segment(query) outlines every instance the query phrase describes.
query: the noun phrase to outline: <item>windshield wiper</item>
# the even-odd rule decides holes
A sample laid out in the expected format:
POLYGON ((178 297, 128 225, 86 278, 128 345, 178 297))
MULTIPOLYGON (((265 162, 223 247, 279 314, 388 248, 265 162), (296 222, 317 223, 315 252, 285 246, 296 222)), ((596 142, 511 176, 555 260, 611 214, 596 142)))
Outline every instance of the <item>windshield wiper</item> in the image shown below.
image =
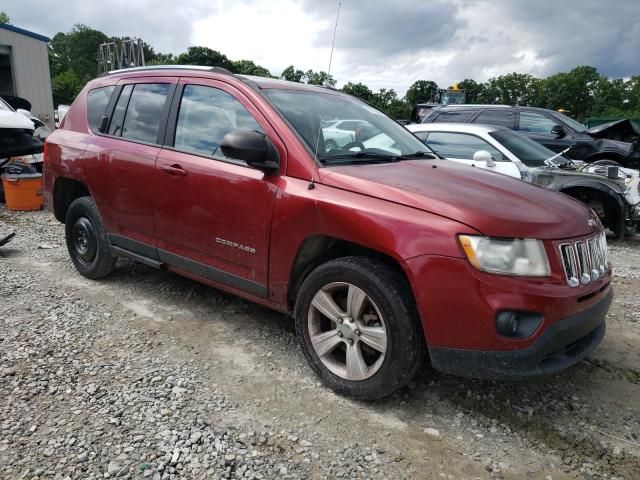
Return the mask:
MULTIPOLYGON (((399 157, 393 155, 367 151, 362 151, 358 152, 354 152, 350 154, 342 154, 319 157, 321 161, 328 164, 332 163, 331 161, 335 159, 350 162, 368 162, 372 161, 387 162, 398 162, 399 157)), ((337 163, 343 163, 342 161, 337 163)))
POLYGON ((557 158, 563 155, 567 152, 573 147, 569 145, 569 147, 562 151, 544 160, 544 164, 548 166, 557 166, 553 161, 557 158))
POLYGON ((396 158, 403 159, 414 159, 419 158, 438 159, 439 157, 434 154, 434 153, 426 151, 419 151, 412 154, 402 155, 396 158))

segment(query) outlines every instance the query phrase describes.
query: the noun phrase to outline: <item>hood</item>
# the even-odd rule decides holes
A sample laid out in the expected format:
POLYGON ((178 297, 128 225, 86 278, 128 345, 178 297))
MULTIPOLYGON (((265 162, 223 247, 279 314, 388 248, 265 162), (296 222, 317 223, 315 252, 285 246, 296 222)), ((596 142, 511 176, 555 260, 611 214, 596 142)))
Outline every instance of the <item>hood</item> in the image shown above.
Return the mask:
POLYGON ((0 129, 12 129, 27 130, 34 131, 34 123, 22 114, 14 111, 6 110, 0 110, 0 129))
POLYGON ((589 128, 586 133, 595 138, 603 138, 627 142, 631 142, 640 136, 640 129, 632 122, 628 119, 621 119, 589 128))
POLYGON ((331 167, 320 168, 320 181, 324 184, 401 204, 445 217, 465 224, 488 236, 547 239, 563 239, 588 234, 593 231, 586 220, 596 217, 585 206, 567 196, 499 174, 449 161, 414 160, 383 164, 331 167))

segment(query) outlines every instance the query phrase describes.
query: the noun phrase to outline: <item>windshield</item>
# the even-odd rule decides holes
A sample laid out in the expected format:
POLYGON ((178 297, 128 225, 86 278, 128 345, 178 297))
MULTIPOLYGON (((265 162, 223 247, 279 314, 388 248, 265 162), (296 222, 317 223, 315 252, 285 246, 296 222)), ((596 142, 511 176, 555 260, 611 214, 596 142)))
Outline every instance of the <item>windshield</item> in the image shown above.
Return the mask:
POLYGON ((563 114, 558 112, 554 112, 554 115, 561 121, 570 127, 575 131, 581 133, 586 132, 587 128, 582 124, 571 118, 563 114))
MULTIPOLYGON (((545 166, 545 160, 555 155, 555 153, 538 143, 525 136, 509 130, 499 130, 488 133, 525 164, 529 167, 541 167, 545 166)), ((561 156, 554 159, 554 163, 563 164, 569 161, 565 158, 561 156)))
POLYGON ((392 161, 408 156, 419 157, 427 154, 427 158, 433 154, 431 150, 402 126, 374 108, 361 101, 346 96, 329 93, 290 90, 270 89, 264 93, 302 138, 313 153, 317 150, 317 158, 323 165, 328 165, 369 161, 392 161), (339 121, 339 128, 334 128, 339 121))

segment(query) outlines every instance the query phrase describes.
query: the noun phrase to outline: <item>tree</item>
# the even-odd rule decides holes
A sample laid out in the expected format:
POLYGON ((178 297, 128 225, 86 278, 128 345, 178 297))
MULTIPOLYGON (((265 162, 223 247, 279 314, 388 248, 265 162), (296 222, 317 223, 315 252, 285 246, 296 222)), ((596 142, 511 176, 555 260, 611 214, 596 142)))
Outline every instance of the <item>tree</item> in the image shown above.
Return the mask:
POLYGON ((335 79, 329 74, 323 71, 316 72, 310 69, 304 75, 304 79, 306 84, 325 86, 325 85, 333 87, 336 83, 335 79))
POLYGON ((541 90, 540 79, 534 77, 529 74, 520 74, 516 72, 489 79, 484 85, 482 90, 478 92, 478 99, 482 103, 531 106, 540 103, 541 95, 541 90))
POLYGON ((232 62, 232 67, 231 71, 238 74, 251 75, 265 77, 271 77, 269 70, 256 64, 250 60, 240 60, 232 62))
POLYGON ((0 12, 0 24, 10 24, 10 19, 8 15, 5 12, 1 11, 0 12))
POLYGON ((176 57, 176 63, 183 65, 197 65, 224 68, 230 70, 233 68, 233 63, 223 54, 207 47, 197 46, 193 46, 188 48, 187 52, 182 53, 176 57))
POLYGON ((60 73, 52 78, 52 89, 54 105, 64 104, 68 105, 72 103, 76 96, 83 87, 86 82, 81 77, 76 74, 74 70, 70 69, 60 73))
POLYGON ((97 55, 100 44, 110 40, 104 33, 81 24, 76 24, 69 33, 58 33, 54 36, 49 45, 49 59, 52 78, 67 70, 72 70, 77 74, 79 78, 85 82, 96 76, 98 69, 97 55))
POLYGON ((362 83, 355 83, 349 82, 343 86, 341 90, 347 94, 352 95, 368 102, 370 102, 373 95, 373 93, 371 89, 362 83))
POLYGON ((540 106, 556 110, 561 108, 569 111, 572 116, 581 121, 590 115, 593 108, 593 102, 597 84, 601 77, 594 67, 586 66, 579 66, 568 72, 559 73, 546 78, 543 82, 544 89, 544 96, 540 106))
POLYGON ((438 85, 434 81, 428 80, 418 80, 410 86, 405 95, 405 99, 408 104, 412 106, 418 103, 427 102, 431 101, 438 90, 438 85))
POLYGON ((291 65, 285 69, 281 74, 281 79, 295 82, 302 83, 305 73, 301 70, 296 70, 294 66, 291 65))
POLYGON ((478 97, 482 90, 482 85, 478 83, 472 79, 465 79, 457 83, 459 88, 459 89, 466 90, 467 94, 467 103, 476 103, 478 97))

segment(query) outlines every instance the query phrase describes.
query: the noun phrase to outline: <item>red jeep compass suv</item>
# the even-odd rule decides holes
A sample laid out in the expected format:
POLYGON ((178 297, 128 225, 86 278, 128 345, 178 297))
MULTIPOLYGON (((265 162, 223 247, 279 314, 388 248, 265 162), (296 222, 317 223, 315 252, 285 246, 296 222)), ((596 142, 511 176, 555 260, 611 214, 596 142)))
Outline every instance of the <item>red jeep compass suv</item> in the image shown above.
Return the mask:
POLYGON ((214 67, 151 67, 110 73, 88 83, 72 105, 60 128, 48 137, 45 156, 45 195, 57 219, 64 223, 70 257, 81 275, 96 279, 111 273, 118 255, 175 272, 292 315, 303 350, 313 370, 335 391, 361 398, 379 398, 408 383, 427 355, 435 369, 460 375, 495 379, 516 378, 555 373, 586 358, 602 340, 612 292, 606 242, 601 224, 591 211, 571 198, 497 174, 443 160, 396 122, 362 101, 333 90, 270 79, 239 76, 214 67), (323 129, 344 118, 367 124, 366 133, 345 144, 325 145, 323 129))

